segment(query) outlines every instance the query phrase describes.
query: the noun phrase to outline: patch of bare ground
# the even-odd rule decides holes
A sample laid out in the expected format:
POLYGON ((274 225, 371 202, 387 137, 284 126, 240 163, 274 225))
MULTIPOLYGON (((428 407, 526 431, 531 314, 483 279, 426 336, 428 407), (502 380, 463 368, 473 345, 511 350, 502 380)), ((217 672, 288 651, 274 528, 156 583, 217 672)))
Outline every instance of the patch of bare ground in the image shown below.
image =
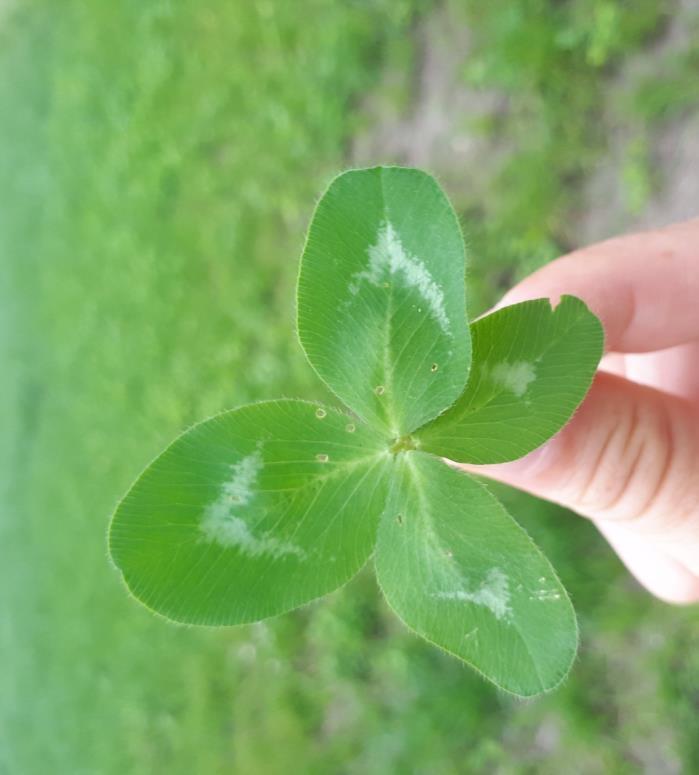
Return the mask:
POLYGON ((423 21, 415 31, 416 63, 413 72, 399 72, 389 67, 378 90, 365 99, 363 107, 367 129, 355 136, 351 149, 352 163, 358 166, 382 163, 397 163, 428 169, 438 176, 458 204, 459 191, 467 191, 472 198, 492 176, 508 149, 484 133, 472 131, 478 120, 487 120, 507 110, 507 96, 498 93, 470 87, 461 76, 471 48, 470 30, 447 10, 441 10, 423 21), (406 79, 413 81, 409 86, 411 97, 407 105, 396 107, 385 95, 395 83, 406 79))
MULTIPOLYGON (((366 129, 356 134, 351 147, 351 162, 358 166, 379 163, 400 163, 426 168, 438 175, 458 207, 461 199, 476 200, 512 150, 500 135, 476 131, 479 123, 507 121, 508 95, 471 86, 461 77, 471 49, 471 35, 467 26, 448 9, 442 9, 425 19, 415 30, 416 64, 412 73, 388 69, 378 90, 366 97, 362 106, 366 129), (408 80, 411 97, 406 105, 397 106, 384 96, 398 82, 408 80)), ((699 0, 680 0, 677 11, 664 33, 640 54, 629 58, 610 79, 602 120, 608 128, 605 152, 598 158, 587 179, 580 184, 580 204, 570 221, 564 241, 571 246, 587 244, 619 233, 662 225, 699 215, 699 105, 687 108, 679 117, 655 124, 644 132, 652 184, 651 193, 640 207, 630 202, 626 174, 629 144, 638 138, 638 126, 619 115, 618 105, 647 75, 662 73, 671 54, 692 44, 692 36, 699 17, 699 0)))
POLYGON ((662 77, 673 54, 685 50, 694 43, 699 32, 699 0, 681 0, 676 13, 662 36, 642 53, 627 60, 614 78, 607 93, 607 104, 605 109, 611 129, 607 151, 598 161, 585 186, 582 207, 571 232, 572 244, 587 244, 621 233, 658 227, 699 215, 699 104, 690 106, 679 116, 648 127, 647 140, 652 192, 640 208, 629 206, 624 177, 628 145, 632 141, 633 129, 618 116, 616 107, 643 79, 653 75, 662 77))

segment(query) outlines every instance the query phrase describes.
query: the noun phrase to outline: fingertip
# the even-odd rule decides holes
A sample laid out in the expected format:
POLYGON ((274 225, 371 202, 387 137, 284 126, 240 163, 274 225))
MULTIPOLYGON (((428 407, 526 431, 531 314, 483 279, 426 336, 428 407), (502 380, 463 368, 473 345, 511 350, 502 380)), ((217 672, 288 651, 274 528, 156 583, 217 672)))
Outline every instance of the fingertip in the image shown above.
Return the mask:
POLYGON ((575 295, 583 300, 604 325, 607 348, 612 351, 631 352, 649 352, 695 341, 699 323, 699 308, 695 302, 699 291, 699 275, 696 271, 696 242, 699 237, 699 219, 653 231, 618 237, 577 250, 549 263, 525 279, 503 297, 496 308, 535 298, 549 298, 555 306, 563 294, 575 295))

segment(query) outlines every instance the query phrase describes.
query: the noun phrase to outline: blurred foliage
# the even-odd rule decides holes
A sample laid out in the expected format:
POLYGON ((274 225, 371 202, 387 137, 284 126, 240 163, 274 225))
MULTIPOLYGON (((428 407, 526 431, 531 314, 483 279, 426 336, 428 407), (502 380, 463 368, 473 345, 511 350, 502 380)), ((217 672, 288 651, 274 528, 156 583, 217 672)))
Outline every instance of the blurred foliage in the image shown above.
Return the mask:
MULTIPOLYGON (((473 1, 464 5, 454 4, 473 31, 473 49, 463 74, 467 83, 485 89, 496 89, 506 97, 505 108, 480 127, 509 152, 476 202, 465 196, 462 206, 476 263, 474 273, 480 286, 472 290, 475 307, 482 310, 484 301, 493 302, 493 289, 505 290, 510 284, 570 247, 570 222, 579 204, 580 184, 604 150, 607 133, 612 129, 605 115, 606 97, 619 66, 661 31, 671 12, 671 4, 645 0, 631 4, 606 0, 573 0, 555 3, 550 0, 473 1)), ((690 89, 692 81, 688 71, 682 85, 675 90, 690 89)), ((637 200, 646 194, 645 189, 635 195, 637 200)))
MULTIPOLYGON (((374 89, 387 58, 416 63, 412 32, 434 2, 304 0, 233 3, 25 0, 0 13, 0 422, 0 664, 0 773, 4 775, 124 773, 330 773, 590 773, 699 770, 699 637, 695 611, 665 607, 637 589, 590 525, 556 508, 507 491, 501 495, 553 559, 579 608, 583 642, 580 659, 564 689, 533 703, 519 703, 498 693, 460 665, 409 635, 384 612, 370 569, 326 602, 254 627, 204 631, 166 625, 128 599, 107 562, 104 537, 108 514, 127 485, 153 454, 192 420, 244 401, 284 394, 324 395, 295 342, 293 294, 298 258, 313 200, 344 160, 350 138, 363 121, 360 98, 374 89)), ((581 182, 604 150, 608 127, 601 113, 619 71, 659 37, 675 3, 557 0, 474 1, 448 6, 455 21, 472 27, 474 47, 464 78, 505 95, 508 109, 480 130, 514 149, 477 203, 462 197, 476 263, 471 273, 475 308, 483 308, 515 278, 565 248, 581 182)), ((669 52, 667 72, 648 73, 616 108, 640 144, 631 153, 629 186, 646 191, 643 162, 652 125, 688 110, 696 96, 696 52, 669 52)), ((409 89, 396 88, 395 104, 410 100, 409 89)))

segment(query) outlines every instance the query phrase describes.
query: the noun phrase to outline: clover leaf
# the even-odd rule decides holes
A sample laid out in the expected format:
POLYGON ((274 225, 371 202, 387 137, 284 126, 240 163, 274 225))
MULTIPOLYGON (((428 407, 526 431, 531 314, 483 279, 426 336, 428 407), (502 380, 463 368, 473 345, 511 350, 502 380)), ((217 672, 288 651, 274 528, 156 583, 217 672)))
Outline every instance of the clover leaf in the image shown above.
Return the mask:
POLYGON ((374 554, 378 582, 390 607, 414 632, 467 662, 502 689, 526 697, 551 689, 566 676, 577 649, 577 626, 572 604, 549 562, 482 483, 446 464, 441 458, 478 464, 515 460, 543 443, 567 422, 589 387, 603 350, 601 324, 580 300, 566 296, 554 310, 546 299, 506 307, 468 326, 465 304, 465 258, 462 236, 455 213, 435 180, 420 170, 391 167, 347 171, 333 181, 316 208, 302 259, 298 285, 298 334, 311 365, 347 407, 343 410, 299 400, 262 402, 225 412, 188 430, 148 466, 118 506, 110 530, 110 553, 132 594, 144 604, 174 621, 205 625, 230 625, 251 622, 291 610, 344 585, 374 554))

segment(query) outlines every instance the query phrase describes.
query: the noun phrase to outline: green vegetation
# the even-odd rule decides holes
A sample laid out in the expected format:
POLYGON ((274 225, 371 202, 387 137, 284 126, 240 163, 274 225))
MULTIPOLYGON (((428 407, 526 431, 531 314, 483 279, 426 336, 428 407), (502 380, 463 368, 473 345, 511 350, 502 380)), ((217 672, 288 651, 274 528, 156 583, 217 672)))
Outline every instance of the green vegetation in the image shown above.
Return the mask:
MULTIPOLYGON (((579 612, 582 648, 571 678, 561 690, 528 705, 511 700, 407 632, 385 611, 371 574, 362 574, 343 592, 291 615, 241 629, 197 630, 170 626, 129 602, 107 560, 105 533, 109 514, 134 477, 173 436, 197 419, 260 396, 303 395, 327 401, 295 341, 292 296, 309 204, 333 171, 346 165, 346 147, 360 120, 359 99, 376 86, 385 61, 419 62, 412 43, 416 21, 433 10, 432 2, 303 2, 231 3, 19 0, 0 9, 0 499, 0 660, 0 769, 1 775, 203 773, 312 773, 495 772, 635 772, 642 768, 699 770, 699 639, 695 611, 666 607, 638 590, 588 523, 504 489, 501 495, 557 566, 579 612)), ((517 147, 510 173, 495 175, 478 204, 464 194, 457 207, 469 224, 481 224, 469 237, 474 259, 471 311, 483 310, 512 279, 566 246, 579 183, 604 149, 606 123, 600 112, 620 66, 653 43, 676 4, 597 2, 534 2, 471 2, 450 12, 472 22, 475 48, 465 78, 503 91, 514 110, 484 130, 517 147)), ((696 62, 688 55, 674 68, 670 90, 656 72, 635 100, 616 105, 633 136, 645 139, 653 124, 688 108, 697 81, 696 62)))
POLYGON ((299 337, 311 366, 352 413, 298 399, 260 402, 224 412, 185 432, 148 466, 118 506, 110 527, 110 552, 130 591, 143 603, 176 622, 204 625, 246 624, 291 611, 344 585, 374 556, 378 582, 389 605, 414 631, 470 664, 498 686, 520 696, 531 696, 555 688, 569 672, 577 650, 577 626, 571 602, 548 561, 484 486, 445 465, 444 456, 463 463, 494 463, 518 459, 542 444, 566 423, 590 387, 604 349, 602 325, 581 300, 568 296, 553 310, 546 298, 511 306, 469 324, 465 308, 465 251, 457 217, 435 179, 417 168, 379 166, 343 172, 332 181, 315 210, 301 263, 297 300, 299 337))
MULTIPOLYGON (((575 216, 581 185, 604 149, 606 138, 621 123, 629 134, 630 159, 627 166, 634 169, 627 188, 628 199, 641 207, 649 193, 647 156, 638 153, 647 137, 646 123, 629 109, 621 117, 615 107, 607 104, 614 91, 615 78, 621 66, 663 29, 672 13, 673 4, 644 0, 631 4, 609 0, 572 0, 560 3, 544 0, 497 1, 475 0, 460 8, 460 17, 474 29, 474 49, 463 74, 468 84, 501 91, 506 97, 506 109, 476 128, 509 150, 475 200, 466 193, 458 205, 468 220, 482 225, 470 233, 472 247, 479 263, 473 275, 486 278, 475 305, 491 299, 493 286, 505 286, 559 254, 562 248, 570 247, 570 220, 575 216)), ((696 79, 689 70, 678 67, 676 77, 668 84, 663 74, 652 80, 659 92, 674 105, 696 90, 696 79)), ((648 106, 642 83, 635 84, 625 101, 648 106)), ((688 53, 676 54, 677 61, 687 61, 688 53)))

